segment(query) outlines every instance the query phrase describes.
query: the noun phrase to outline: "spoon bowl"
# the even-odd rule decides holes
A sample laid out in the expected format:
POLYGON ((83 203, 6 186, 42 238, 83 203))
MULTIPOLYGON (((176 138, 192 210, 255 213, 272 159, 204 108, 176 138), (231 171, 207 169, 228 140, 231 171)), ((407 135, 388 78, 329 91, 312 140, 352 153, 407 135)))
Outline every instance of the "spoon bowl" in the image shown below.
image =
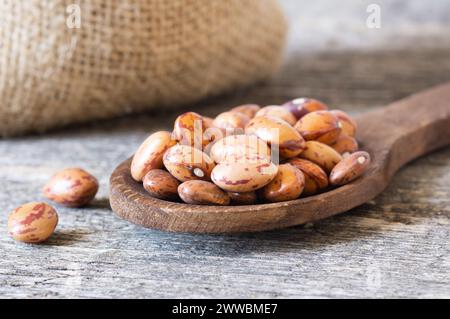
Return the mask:
POLYGON ((164 201, 152 197, 143 189, 142 184, 133 180, 130 173, 131 159, 126 160, 115 169, 110 180, 110 201, 112 209, 119 217, 145 227, 178 232, 209 233, 255 232, 283 228, 317 221, 347 211, 371 200, 384 190, 397 170, 413 159, 450 144, 450 84, 445 84, 411 96, 387 106, 361 115, 356 118, 359 130, 357 137, 363 150, 369 152, 372 158, 371 164, 364 176, 348 184, 317 195, 279 203, 239 206, 204 206, 164 201))

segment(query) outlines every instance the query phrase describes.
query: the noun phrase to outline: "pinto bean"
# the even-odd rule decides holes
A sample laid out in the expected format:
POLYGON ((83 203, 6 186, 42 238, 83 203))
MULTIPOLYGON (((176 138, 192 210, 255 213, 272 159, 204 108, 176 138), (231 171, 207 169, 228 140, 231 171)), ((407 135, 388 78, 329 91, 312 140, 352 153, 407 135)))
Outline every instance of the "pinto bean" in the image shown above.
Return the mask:
POLYGON ((295 158, 290 160, 287 162, 303 172, 305 179, 305 185, 304 190, 302 194, 307 195, 313 195, 328 187, 328 177, 324 170, 318 165, 306 159, 295 158))
POLYGON ((131 174, 134 180, 140 182, 147 172, 153 169, 158 169, 163 167, 163 156, 167 149, 168 149, 176 144, 176 140, 172 139, 171 133, 166 131, 160 131, 154 133, 147 138, 140 146, 133 157, 131 165, 131 174))
POLYGON ((341 154, 348 153, 352 153, 357 151, 359 146, 358 147, 358 142, 354 138, 344 134, 341 134, 335 143, 331 145, 331 147, 341 154))
POLYGON ((265 142, 254 135, 232 135, 220 140, 215 143, 211 149, 210 156, 217 163, 227 162, 264 161, 270 161, 270 149, 266 142, 265 142))
POLYGON ((295 116, 297 120, 301 118, 305 115, 311 112, 324 110, 328 110, 327 105, 322 102, 315 99, 307 98, 297 98, 283 104, 282 106, 291 112, 295 116))
POLYGON ((15 240, 28 243, 38 243, 47 240, 53 233, 58 221, 58 216, 56 210, 51 206, 45 203, 39 202, 32 202, 23 205, 15 209, 10 215, 8 221, 8 232, 15 240))
POLYGON ((319 142, 324 143, 329 145, 335 143, 341 133, 341 128, 340 128, 338 119, 330 112, 326 111, 316 111, 307 114, 300 119, 295 125, 295 127, 306 140, 315 140, 319 142))
POLYGON ((201 180, 210 180, 211 172, 215 165, 213 160, 205 153, 196 148, 190 146, 178 144, 168 149, 164 155, 163 160, 164 165, 169 172, 177 179, 182 182, 190 180, 200 179, 201 180))
POLYGON ((297 121, 296 117, 288 110, 285 108, 281 106, 274 105, 270 105, 262 108, 256 113, 255 117, 262 116, 270 116, 274 117, 279 118, 287 122, 291 125, 295 125, 297 121))
POLYGON ((273 180, 262 189, 262 194, 264 199, 271 202, 279 202, 292 200, 296 199, 300 196, 303 191, 305 184, 305 178, 302 172, 298 169, 289 163, 285 164, 279 165, 277 174, 273 180))
POLYGON ((311 161, 318 165, 328 173, 334 168, 334 166, 342 160, 342 156, 336 151, 328 145, 315 141, 306 141, 306 147, 304 151, 300 155, 300 157, 311 161))
POLYGON ((80 207, 89 203, 95 196, 99 188, 99 184, 96 178, 86 171, 80 168, 68 168, 56 173, 44 187, 43 189, 43 193, 45 197, 59 204, 70 207, 80 207))
POLYGON ((168 172, 164 170, 159 169, 155 169, 148 172, 144 177, 143 182, 143 186, 146 191, 152 196, 161 199, 175 200, 178 196, 178 191, 177 189, 180 183, 179 181, 168 172))
POLYGON ((231 109, 230 112, 236 112, 244 114, 249 118, 251 119, 256 116, 255 115, 260 109, 261 108, 259 105, 255 104, 246 104, 238 106, 237 106, 231 109))
POLYGON ((212 183, 210 182, 198 180, 190 180, 192 181, 187 181, 179 185, 178 190, 179 195, 181 199, 185 202, 189 204, 206 205, 229 205, 230 201, 230 198, 228 194, 212 183))
POLYGON ((342 134, 346 135, 350 137, 355 137, 356 133, 357 125, 355 121, 346 113, 340 110, 331 110, 330 113, 331 113, 339 120, 340 126, 342 130, 342 134))
POLYGON ((286 122, 281 119, 268 116, 264 117, 256 117, 250 121, 245 130, 246 134, 253 134, 269 144, 273 150, 273 147, 278 148, 280 155, 285 158, 297 157, 305 148, 305 141, 298 131, 286 122))
POLYGON ((333 185, 343 185, 348 183, 358 178, 364 174, 371 162, 370 155, 366 152, 360 151, 356 152, 345 158, 335 166, 330 175, 330 183, 333 185))
POLYGON ((249 192, 243 192, 239 193, 235 192, 228 192, 228 196, 229 195, 231 199, 231 203, 235 205, 249 205, 254 204, 258 201, 257 195, 255 191, 251 191, 249 192))
POLYGON ((278 168, 275 164, 268 162, 270 163, 220 163, 212 170, 211 178, 214 183, 222 189, 231 192, 250 192, 261 188, 268 184, 277 174, 278 168))

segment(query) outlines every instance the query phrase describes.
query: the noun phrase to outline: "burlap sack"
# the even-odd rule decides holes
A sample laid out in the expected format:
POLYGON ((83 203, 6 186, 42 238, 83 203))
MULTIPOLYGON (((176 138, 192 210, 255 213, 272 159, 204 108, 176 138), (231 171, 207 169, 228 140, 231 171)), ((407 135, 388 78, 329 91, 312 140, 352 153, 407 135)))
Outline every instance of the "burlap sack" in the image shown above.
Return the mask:
POLYGON ((130 112, 137 112, 157 107, 175 107, 192 103, 203 97, 215 94, 262 79, 273 73, 279 63, 286 27, 285 20, 275 0, 79 0, 5 0, 0 3, 0 135, 14 135, 34 131, 41 131, 70 123, 77 123, 94 119, 107 118, 130 112))

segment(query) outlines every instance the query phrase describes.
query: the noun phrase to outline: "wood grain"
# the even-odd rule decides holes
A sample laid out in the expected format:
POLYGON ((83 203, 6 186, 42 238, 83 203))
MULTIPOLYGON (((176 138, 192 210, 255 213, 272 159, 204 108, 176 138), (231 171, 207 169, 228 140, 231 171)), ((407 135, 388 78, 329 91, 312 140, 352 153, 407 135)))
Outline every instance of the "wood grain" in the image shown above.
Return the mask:
MULTIPOLYGON (((152 131, 168 127, 177 113, 141 115, 89 126, 75 127, 40 136, 0 140, 0 296, 9 298, 92 297, 102 298, 239 297, 332 297, 449 297, 450 275, 450 152, 447 148, 415 161, 398 172, 387 189, 374 200, 347 213, 310 225, 254 234, 224 235, 196 235, 160 232, 143 228, 117 218, 111 211, 107 200, 109 176, 118 163, 131 155, 145 137, 152 131), (96 202, 83 209, 70 209, 59 207, 60 223, 55 234, 46 245, 30 246, 17 243, 6 236, 6 222, 9 211, 26 201, 42 199, 40 189, 52 173, 62 168, 81 165, 98 177, 101 185, 96 202)), ((209 100, 186 108, 207 114, 215 114, 232 105, 250 101, 271 104, 304 95, 325 99, 334 108, 340 108, 353 114, 362 113, 426 88, 450 80, 449 49, 422 49, 416 46, 414 50, 391 52, 324 54, 313 56, 290 56, 282 73, 273 81, 223 97, 209 100)))

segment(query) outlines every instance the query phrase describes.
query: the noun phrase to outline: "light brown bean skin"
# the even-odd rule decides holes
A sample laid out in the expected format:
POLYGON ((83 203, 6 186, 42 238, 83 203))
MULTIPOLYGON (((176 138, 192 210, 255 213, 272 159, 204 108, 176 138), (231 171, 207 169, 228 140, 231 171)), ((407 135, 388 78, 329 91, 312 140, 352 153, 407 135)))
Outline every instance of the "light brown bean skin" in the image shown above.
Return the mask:
POLYGON ((178 193, 181 199, 185 202, 189 204, 204 205, 216 205, 225 206, 230 204, 230 199, 229 195, 211 182, 196 180, 191 180, 183 183, 179 185, 178 189, 178 193))
POLYGON ((270 149, 266 142, 253 135, 232 135, 218 141, 211 147, 210 156, 216 163, 231 162, 260 161, 270 161, 270 149))
POLYGON ((305 183, 305 178, 302 172, 298 169, 290 164, 283 164, 278 166, 278 172, 275 178, 267 185, 262 189, 262 195, 264 199, 270 202, 279 202, 292 200, 296 199, 300 196, 304 189, 305 183))
POLYGON ((231 198, 231 203, 234 205, 251 205, 257 203, 258 199, 257 195, 255 191, 251 191, 251 192, 240 193, 234 192, 228 192, 229 197, 231 198))
POLYGON ((330 173, 334 167, 338 163, 342 160, 342 156, 336 151, 331 147, 325 144, 315 141, 307 141, 305 150, 298 156, 301 158, 306 159, 320 166, 326 173, 330 173))
POLYGON ((328 110, 328 106, 322 102, 314 99, 306 98, 298 98, 293 100, 289 101, 282 105, 285 108, 291 112, 296 118, 298 120, 307 114, 311 112, 324 110, 328 110))
POLYGON ((38 243, 47 240, 52 234, 58 222, 58 216, 56 210, 51 206, 45 203, 37 202, 32 202, 23 205, 15 209, 10 215, 8 221, 8 229, 9 235, 13 237, 15 240, 27 243, 38 243))
POLYGON ((288 123, 292 126, 296 124, 297 120, 295 116, 288 110, 285 108, 281 106, 273 105, 269 105, 271 106, 266 106, 262 108, 256 113, 255 117, 262 116, 270 116, 278 118, 280 118, 288 123))
POLYGON ((214 119, 206 116, 202 116, 203 123, 206 129, 213 127, 214 127, 214 123, 213 125, 214 119))
POLYGON ((289 163, 298 169, 301 170, 304 175, 305 181, 305 186, 302 195, 306 195, 308 196, 316 194, 321 191, 328 187, 328 176, 322 168, 316 164, 310 161, 303 159, 297 158, 288 160, 288 164, 289 163))
POLYGON ((357 128, 357 125, 355 121, 346 113, 340 110, 331 110, 330 113, 331 113, 339 120, 342 131, 341 133, 350 137, 355 137, 357 128))
POLYGON ((140 182, 147 172, 153 169, 158 169, 163 167, 163 156, 167 149, 168 149, 176 144, 176 140, 172 139, 171 133, 166 131, 160 131, 154 133, 147 138, 140 146, 133 157, 131 165, 131 174, 134 180, 140 182))
POLYGON ((326 144, 330 145, 336 142, 338 138, 341 133, 341 128, 339 125, 339 121, 331 112, 325 111, 316 111, 307 114, 300 119, 295 125, 295 127, 306 140, 314 140, 326 144))
POLYGON ((369 153, 362 151, 354 153, 349 156, 345 158, 339 163, 335 166, 330 175, 330 183, 335 186, 344 185, 358 178, 363 175, 369 166, 371 161, 369 153))
POLYGON ((211 176, 212 181, 223 190, 231 192, 247 192, 254 191, 263 187, 275 178, 278 168, 275 164, 271 163, 219 163, 213 170, 211 176))
POLYGON ((246 125, 247 125, 250 120, 248 116, 242 113, 236 112, 223 112, 216 117, 213 122, 213 126, 219 128, 223 129, 230 133, 234 133, 235 131, 242 134, 246 125))
POLYGON ((331 147, 341 154, 348 153, 352 153, 357 151, 359 147, 357 142, 354 138, 344 134, 341 134, 338 139, 335 143, 331 145, 331 147))
POLYGON ((236 112, 244 114, 250 119, 251 119, 256 116, 255 115, 260 109, 261 108, 259 105, 255 104, 246 104, 238 106, 237 106, 231 109, 230 112, 236 112))
POLYGON ((43 193, 46 198, 59 204, 69 207, 80 207, 89 203, 95 196, 98 190, 99 186, 97 179, 86 171, 80 168, 68 168, 56 173, 43 188, 43 193))
POLYGON ((194 112, 186 112, 177 117, 174 124, 173 135, 174 139, 178 141, 182 145, 192 146, 202 150, 211 142, 204 134, 207 127, 207 122, 205 123, 202 116, 194 112))
POLYGON ((190 180, 210 180, 211 172, 215 165, 214 161, 205 153, 191 146, 183 145, 178 144, 168 149, 164 155, 163 160, 164 165, 169 172, 177 179, 182 182, 190 180))
POLYGON ((167 200, 173 200, 178 198, 178 187, 180 184, 180 182, 168 172, 160 169, 156 169, 148 172, 144 177, 143 182, 143 186, 146 191, 152 196, 160 199, 167 200))
POLYGON ((267 143, 272 147, 278 147, 280 156, 287 158, 297 157, 305 148, 305 141, 298 131, 286 122, 281 119, 267 116, 265 117, 256 117, 250 121, 245 130, 246 134, 254 134, 267 143))

